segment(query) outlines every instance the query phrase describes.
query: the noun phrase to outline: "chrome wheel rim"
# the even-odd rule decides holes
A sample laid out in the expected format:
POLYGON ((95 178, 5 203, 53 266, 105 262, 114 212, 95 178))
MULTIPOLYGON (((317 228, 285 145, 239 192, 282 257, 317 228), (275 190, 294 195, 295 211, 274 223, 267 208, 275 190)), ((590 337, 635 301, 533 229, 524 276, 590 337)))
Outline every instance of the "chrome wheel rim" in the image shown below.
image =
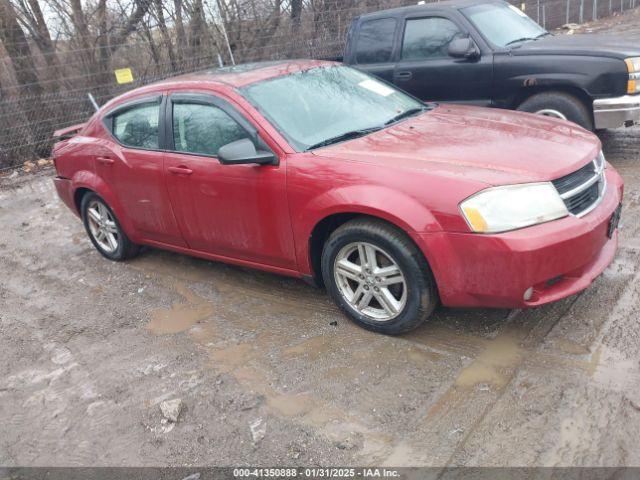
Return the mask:
POLYGON ((113 253, 118 249, 120 238, 120 234, 114 218, 106 206, 101 201, 93 200, 87 208, 87 217, 89 229, 92 236, 101 249, 108 253, 113 253))
POLYGON ((382 322, 391 320, 401 314, 406 304, 407 294, 407 289, 405 277, 401 269, 392 256, 377 246, 364 242, 353 242, 340 249, 334 261, 334 277, 339 291, 351 309, 374 321, 382 322))
POLYGON ((536 112, 535 113, 539 115, 551 117, 560 119, 565 120, 567 120, 567 117, 562 113, 556 110, 552 109, 543 109, 536 112))

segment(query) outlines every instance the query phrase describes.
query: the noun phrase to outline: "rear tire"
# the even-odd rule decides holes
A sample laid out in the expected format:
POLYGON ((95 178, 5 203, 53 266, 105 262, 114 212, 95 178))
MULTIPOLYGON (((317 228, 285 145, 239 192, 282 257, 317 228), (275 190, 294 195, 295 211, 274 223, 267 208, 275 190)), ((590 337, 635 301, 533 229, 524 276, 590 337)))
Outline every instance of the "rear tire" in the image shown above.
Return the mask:
POLYGON ((543 92, 529 97, 518 106, 518 110, 538 114, 565 119, 573 122, 590 131, 594 130, 592 116, 585 104, 578 98, 570 94, 562 92, 543 92))
POLYGON ((376 332, 393 335, 403 333, 418 327, 431 315, 438 302, 437 289, 430 269, 422 253, 405 233, 382 221, 368 218, 357 218, 342 225, 331 234, 324 247, 322 254, 322 274, 329 295, 342 311, 359 326, 376 332))
POLYGON ((123 261, 138 254, 140 247, 129 239, 123 231, 119 222, 112 210, 102 198, 93 192, 89 192, 83 196, 80 209, 84 226, 87 233, 91 241, 98 252, 106 258, 115 261, 123 261))

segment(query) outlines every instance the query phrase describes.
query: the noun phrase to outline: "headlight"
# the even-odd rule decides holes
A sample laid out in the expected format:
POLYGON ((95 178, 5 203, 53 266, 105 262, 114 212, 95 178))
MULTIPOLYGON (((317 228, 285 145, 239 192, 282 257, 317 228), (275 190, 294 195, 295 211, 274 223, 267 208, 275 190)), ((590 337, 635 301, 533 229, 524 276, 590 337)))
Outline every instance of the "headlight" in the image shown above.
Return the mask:
POLYGON ((462 202, 460 206, 464 217, 472 230, 479 233, 497 233, 525 227, 553 220, 567 216, 569 212, 554 186, 548 182, 513 185, 489 188, 475 194, 462 202))
POLYGON ((628 86, 627 91, 628 94, 634 94, 640 92, 640 57, 632 57, 625 60, 629 74, 628 86))

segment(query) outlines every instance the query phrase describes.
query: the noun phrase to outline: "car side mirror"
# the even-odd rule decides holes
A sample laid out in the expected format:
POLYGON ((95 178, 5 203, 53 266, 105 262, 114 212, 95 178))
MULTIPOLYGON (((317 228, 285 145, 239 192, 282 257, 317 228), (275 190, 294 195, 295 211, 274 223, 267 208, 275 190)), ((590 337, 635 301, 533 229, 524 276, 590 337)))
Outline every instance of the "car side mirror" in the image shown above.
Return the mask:
POLYGON ((473 59, 479 57, 480 53, 474 41, 469 37, 455 39, 449 43, 448 48, 448 52, 449 56, 456 58, 464 58, 473 59))
POLYGON ((265 165, 269 164, 273 165, 277 164, 277 158, 271 151, 257 150, 253 142, 249 139, 244 138, 227 144, 219 148, 217 157, 221 164, 226 165, 251 164, 256 164, 265 165))

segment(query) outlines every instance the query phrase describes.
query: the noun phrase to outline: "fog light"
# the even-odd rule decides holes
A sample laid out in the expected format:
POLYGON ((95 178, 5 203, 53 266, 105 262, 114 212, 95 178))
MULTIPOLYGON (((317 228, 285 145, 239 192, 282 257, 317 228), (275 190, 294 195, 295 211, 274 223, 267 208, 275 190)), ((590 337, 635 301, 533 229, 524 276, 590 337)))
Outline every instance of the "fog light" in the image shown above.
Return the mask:
POLYGON ((524 293, 523 297, 524 299, 524 301, 528 301, 532 298, 533 294, 533 287, 529 287, 524 293))

